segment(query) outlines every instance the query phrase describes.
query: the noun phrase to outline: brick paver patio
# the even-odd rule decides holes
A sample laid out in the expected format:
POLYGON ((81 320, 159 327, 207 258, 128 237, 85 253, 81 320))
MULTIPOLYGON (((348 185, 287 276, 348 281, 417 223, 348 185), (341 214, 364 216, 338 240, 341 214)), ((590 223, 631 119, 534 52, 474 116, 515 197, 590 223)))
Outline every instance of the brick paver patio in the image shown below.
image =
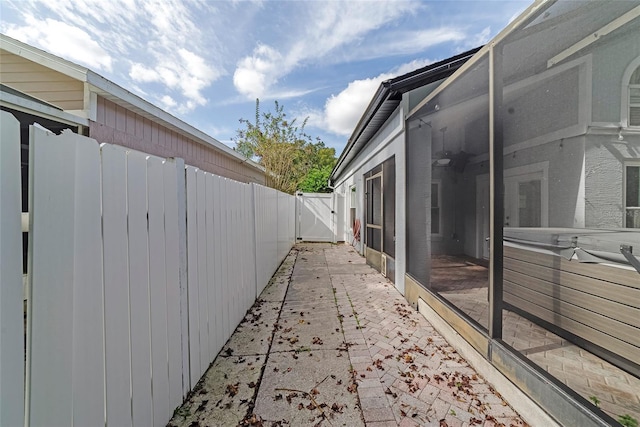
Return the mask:
POLYGON ((424 317, 412 309, 391 283, 365 263, 363 259, 348 245, 304 244, 293 249, 257 302, 213 363, 186 403, 178 409, 169 425, 194 427, 199 426, 272 425, 317 426, 455 426, 492 425, 520 426, 527 425, 483 378, 438 334, 424 317))
MULTIPOLYGON (((503 310, 503 340, 545 370, 589 401, 596 401, 601 409, 616 419, 623 415, 627 415, 640 420, 640 379, 630 374, 599 357, 560 337, 511 311, 503 310)), ((434 281, 439 293, 486 329, 488 326, 488 268, 454 257, 440 257, 436 266, 434 281)))

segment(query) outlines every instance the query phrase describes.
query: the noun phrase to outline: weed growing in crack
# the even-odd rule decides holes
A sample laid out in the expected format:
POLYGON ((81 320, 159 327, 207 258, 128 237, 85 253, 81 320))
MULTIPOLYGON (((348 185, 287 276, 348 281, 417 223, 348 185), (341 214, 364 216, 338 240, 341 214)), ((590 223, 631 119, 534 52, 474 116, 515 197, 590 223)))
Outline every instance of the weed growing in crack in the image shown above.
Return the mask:
POLYGON ((358 314, 356 311, 352 301, 348 293, 346 293, 346 295, 352 309, 353 314, 356 321, 357 327, 357 329, 362 329, 362 327, 359 321, 358 314))

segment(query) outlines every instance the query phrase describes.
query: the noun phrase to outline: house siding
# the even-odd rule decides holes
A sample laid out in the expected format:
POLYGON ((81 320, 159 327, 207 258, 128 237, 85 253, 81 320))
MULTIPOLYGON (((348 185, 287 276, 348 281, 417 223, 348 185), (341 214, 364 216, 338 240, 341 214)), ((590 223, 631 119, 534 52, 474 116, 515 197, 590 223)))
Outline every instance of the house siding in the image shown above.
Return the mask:
MULTIPOLYGON (((342 216, 345 226, 345 241, 353 242, 353 236, 349 221, 350 195, 350 187, 355 185, 357 197, 357 216, 363 227, 365 223, 364 212, 364 199, 365 187, 363 178, 364 174, 393 156, 396 162, 395 177, 395 259, 392 264, 394 271, 388 273, 394 275, 393 279, 394 284, 399 291, 404 294, 404 284, 406 252, 406 201, 406 178, 404 170, 405 158, 405 136, 403 119, 404 115, 404 109, 399 107, 362 151, 351 162, 336 180, 335 192, 346 197, 342 211, 338 211, 338 215, 342 216)), ((364 255, 364 245, 355 242, 355 248, 364 255)), ((364 230, 361 230, 361 242, 364 242, 364 230)), ((337 236, 340 241, 341 236, 337 236)))
POLYGON ((239 160, 178 133, 108 100, 99 96, 97 100, 96 121, 90 122, 89 136, 101 142, 117 144, 161 157, 179 157, 184 159, 186 164, 197 167, 205 171, 246 183, 251 182, 265 184, 265 178, 264 173, 246 164, 239 160))
POLYGON ((0 49, 0 81, 5 85, 34 97, 50 103, 64 110, 82 110, 84 106, 84 87, 82 82, 46 67, 11 53, 5 50, 0 49))

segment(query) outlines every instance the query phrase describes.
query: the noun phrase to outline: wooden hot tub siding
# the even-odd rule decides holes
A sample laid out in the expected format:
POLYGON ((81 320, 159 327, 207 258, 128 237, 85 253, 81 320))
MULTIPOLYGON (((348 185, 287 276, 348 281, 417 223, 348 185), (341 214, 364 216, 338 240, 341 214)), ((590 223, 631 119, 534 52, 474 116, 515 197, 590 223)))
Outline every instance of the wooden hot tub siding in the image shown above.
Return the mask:
POLYGON ((504 301, 517 308, 611 352, 635 364, 640 366, 640 274, 634 271, 598 264, 590 264, 567 260, 561 257, 505 246, 504 251, 504 301))

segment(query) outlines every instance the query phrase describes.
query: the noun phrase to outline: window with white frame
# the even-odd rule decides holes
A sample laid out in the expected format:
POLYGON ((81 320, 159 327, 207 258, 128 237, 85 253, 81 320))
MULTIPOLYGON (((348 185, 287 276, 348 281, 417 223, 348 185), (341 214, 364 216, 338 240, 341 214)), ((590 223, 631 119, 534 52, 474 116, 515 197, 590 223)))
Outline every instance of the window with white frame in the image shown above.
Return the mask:
POLYGON ((640 162, 638 163, 631 163, 626 165, 625 170, 625 226, 628 228, 640 228, 640 162))
POLYGON ((629 84, 629 126, 640 126, 640 65, 633 73, 630 79, 629 84))
POLYGON ((441 235, 441 183, 438 181, 433 181, 431 185, 431 234, 436 235, 441 235))

